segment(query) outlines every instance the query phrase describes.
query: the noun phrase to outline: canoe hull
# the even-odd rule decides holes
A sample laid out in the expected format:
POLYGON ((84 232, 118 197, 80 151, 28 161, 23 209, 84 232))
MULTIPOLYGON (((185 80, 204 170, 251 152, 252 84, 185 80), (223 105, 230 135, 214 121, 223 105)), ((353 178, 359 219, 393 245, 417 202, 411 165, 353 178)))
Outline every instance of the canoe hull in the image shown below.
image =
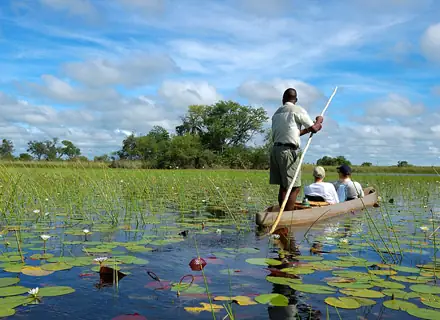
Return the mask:
MULTIPOLYGON (((331 205, 291 211, 284 211, 279 224, 280 226, 303 225, 311 224, 318 220, 320 221, 345 214, 351 212, 361 210, 365 207, 371 207, 376 205, 378 200, 378 196, 376 191, 372 187, 364 189, 365 196, 361 199, 357 199, 331 205)), ((277 205, 256 214, 256 225, 263 227, 272 226, 275 221, 280 209, 281 208, 277 205)))

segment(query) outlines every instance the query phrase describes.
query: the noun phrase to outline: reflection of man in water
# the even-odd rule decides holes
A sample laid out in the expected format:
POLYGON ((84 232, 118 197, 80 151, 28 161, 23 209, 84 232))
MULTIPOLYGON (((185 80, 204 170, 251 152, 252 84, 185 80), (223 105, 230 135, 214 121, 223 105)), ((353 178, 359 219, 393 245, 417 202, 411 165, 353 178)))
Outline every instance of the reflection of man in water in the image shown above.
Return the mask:
MULTIPOLYGON (((269 318, 274 320, 278 320, 297 319, 298 310, 297 309, 297 300, 295 295, 295 291, 286 285, 273 284, 273 288, 272 293, 276 293, 281 294, 287 297, 289 301, 289 305, 285 307, 273 306, 269 306, 268 309, 269 318)), ((300 255, 299 249, 297 247, 293 236, 287 228, 275 230, 274 234, 280 235, 277 241, 279 247, 283 252, 282 256, 280 253, 278 260, 286 262, 279 266, 275 266, 274 268, 281 269, 287 267, 287 263, 292 260, 292 256, 300 255)))
MULTIPOLYGON (((269 306, 268 309, 269 319, 274 320, 283 320, 298 319, 298 307, 297 309, 298 301, 294 291, 290 286, 285 285, 273 284, 273 288, 272 293, 282 294, 288 298, 288 306, 284 307, 274 306, 269 306)), ((292 232, 291 232, 286 228, 275 230, 274 234, 280 235, 276 242, 284 254, 280 254, 278 259, 284 263, 273 267, 279 270, 288 267, 288 263, 292 261, 292 258, 301 254, 297 246, 292 232)), ((317 311, 312 310, 311 319, 318 319, 320 317, 315 318, 313 314, 317 311)), ((310 319, 310 314, 307 310, 307 319, 310 319)))

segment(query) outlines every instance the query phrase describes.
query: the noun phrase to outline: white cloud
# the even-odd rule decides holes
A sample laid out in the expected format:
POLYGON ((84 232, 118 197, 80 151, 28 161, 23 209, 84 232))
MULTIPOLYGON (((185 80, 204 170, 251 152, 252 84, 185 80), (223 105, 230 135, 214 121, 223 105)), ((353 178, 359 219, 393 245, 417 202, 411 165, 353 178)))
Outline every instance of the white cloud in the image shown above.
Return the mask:
POLYGON ((212 104, 223 98, 217 92, 216 88, 208 83, 203 81, 198 82, 180 81, 165 81, 159 89, 158 94, 166 101, 166 105, 181 109, 187 109, 188 105, 205 104, 212 104))
POLYGON ((427 28, 423 35, 421 39, 421 49, 426 58, 436 62, 440 63, 440 23, 431 25, 427 28))
POLYGON ((169 56, 160 54, 156 55, 143 53, 141 54, 130 54, 118 60, 111 60, 103 58, 99 58, 82 62, 74 62, 66 64, 64 68, 66 75, 73 79, 91 87, 96 87, 114 85, 123 85, 129 87, 145 85, 160 78, 164 74, 177 72, 178 70, 174 62, 169 56))
POLYGON ((306 108, 311 106, 315 102, 322 98, 323 94, 315 87, 302 81, 294 79, 275 79, 271 81, 260 81, 248 80, 241 84, 237 90, 240 95, 246 98, 249 102, 254 103, 272 104, 281 105, 282 101, 282 96, 285 90, 291 87, 297 89, 298 99, 298 104, 303 106, 306 108))
POLYGON ((72 15, 87 16, 93 16, 97 13, 91 2, 88 0, 40 0, 41 4, 48 7, 58 11, 66 11, 72 15))
POLYGON ((137 11, 139 11, 143 13, 144 14, 152 14, 163 11, 165 7, 165 0, 118 0, 118 2, 127 8, 137 11))
POLYGON ((383 118, 388 116, 395 117, 404 117, 415 116, 419 115, 423 113, 425 109, 424 105, 420 103, 412 103, 408 98, 395 94, 389 94, 387 98, 381 99, 368 104, 365 112, 367 116, 379 117, 383 119, 383 118))

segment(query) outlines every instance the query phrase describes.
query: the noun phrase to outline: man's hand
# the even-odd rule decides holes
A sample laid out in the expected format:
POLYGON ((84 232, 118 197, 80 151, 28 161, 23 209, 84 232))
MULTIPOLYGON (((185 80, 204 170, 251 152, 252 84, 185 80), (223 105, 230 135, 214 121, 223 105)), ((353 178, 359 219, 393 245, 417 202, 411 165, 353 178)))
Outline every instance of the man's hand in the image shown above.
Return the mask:
POLYGON ((322 125, 321 123, 317 121, 314 125, 309 128, 310 131, 314 133, 316 133, 322 129, 322 125))
POLYGON ((323 117, 321 116, 317 116, 316 119, 316 123, 323 123, 323 117))

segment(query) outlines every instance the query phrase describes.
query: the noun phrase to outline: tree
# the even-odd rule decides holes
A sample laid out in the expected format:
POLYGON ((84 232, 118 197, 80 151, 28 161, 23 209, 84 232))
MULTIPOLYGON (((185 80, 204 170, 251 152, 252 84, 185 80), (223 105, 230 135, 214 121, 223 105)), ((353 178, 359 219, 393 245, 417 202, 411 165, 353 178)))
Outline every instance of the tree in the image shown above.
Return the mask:
POLYGON ((27 153, 21 153, 18 158, 21 161, 31 161, 33 159, 31 155, 27 153))
POLYGON ((361 165, 361 166, 366 167, 371 167, 372 165, 372 163, 370 162, 363 162, 361 165))
POLYGON ((81 154, 81 152, 79 148, 74 145, 71 141, 67 140, 64 140, 60 143, 62 143, 64 147, 60 147, 58 150, 59 155, 58 158, 62 158, 60 157, 65 156, 69 159, 72 159, 80 156, 81 154))
POLYGON ((349 165, 352 163, 343 156, 339 156, 334 158, 328 156, 324 156, 324 157, 317 160, 317 165, 322 166, 339 166, 344 164, 349 165))
POLYGON ((170 142, 166 155, 167 157, 167 161, 171 166, 175 166, 183 168, 199 168, 201 165, 200 160, 202 152, 202 147, 199 136, 188 134, 174 136, 170 142))
POLYGON ((207 106, 190 106, 187 113, 182 119, 182 125, 176 127, 176 131, 179 135, 183 135, 187 133, 200 136, 202 144, 204 147, 214 151, 220 152, 224 151, 227 147, 244 145, 257 133, 263 133, 263 123, 268 120, 266 112, 263 107, 257 109, 247 106, 243 106, 238 103, 231 101, 219 101, 213 105, 207 106))
POLYGON ((398 162, 397 166, 400 167, 406 167, 413 166, 407 162, 409 161, 398 161, 398 162))
POLYGON ((110 159, 109 155, 105 154, 100 156, 95 156, 94 159, 95 162, 106 162, 110 161, 110 159))
POLYGON ((123 141, 123 145, 121 150, 117 151, 117 154, 120 159, 125 160, 135 160, 139 158, 138 150, 137 149, 137 140, 133 133, 125 138, 123 141))
POLYGON ((45 143, 40 141, 38 141, 32 140, 34 141, 29 141, 28 144, 27 152, 28 152, 36 158, 38 159, 36 160, 41 160, 46 154, 47 153, 47 149, 45 143))
POLYGON ((13 143, 11 140, 3 139, 1 144, 0 147, 0 158, 3 159, 13 159, 13 157, 12 153, 14 152, 14 148, 13 143))

